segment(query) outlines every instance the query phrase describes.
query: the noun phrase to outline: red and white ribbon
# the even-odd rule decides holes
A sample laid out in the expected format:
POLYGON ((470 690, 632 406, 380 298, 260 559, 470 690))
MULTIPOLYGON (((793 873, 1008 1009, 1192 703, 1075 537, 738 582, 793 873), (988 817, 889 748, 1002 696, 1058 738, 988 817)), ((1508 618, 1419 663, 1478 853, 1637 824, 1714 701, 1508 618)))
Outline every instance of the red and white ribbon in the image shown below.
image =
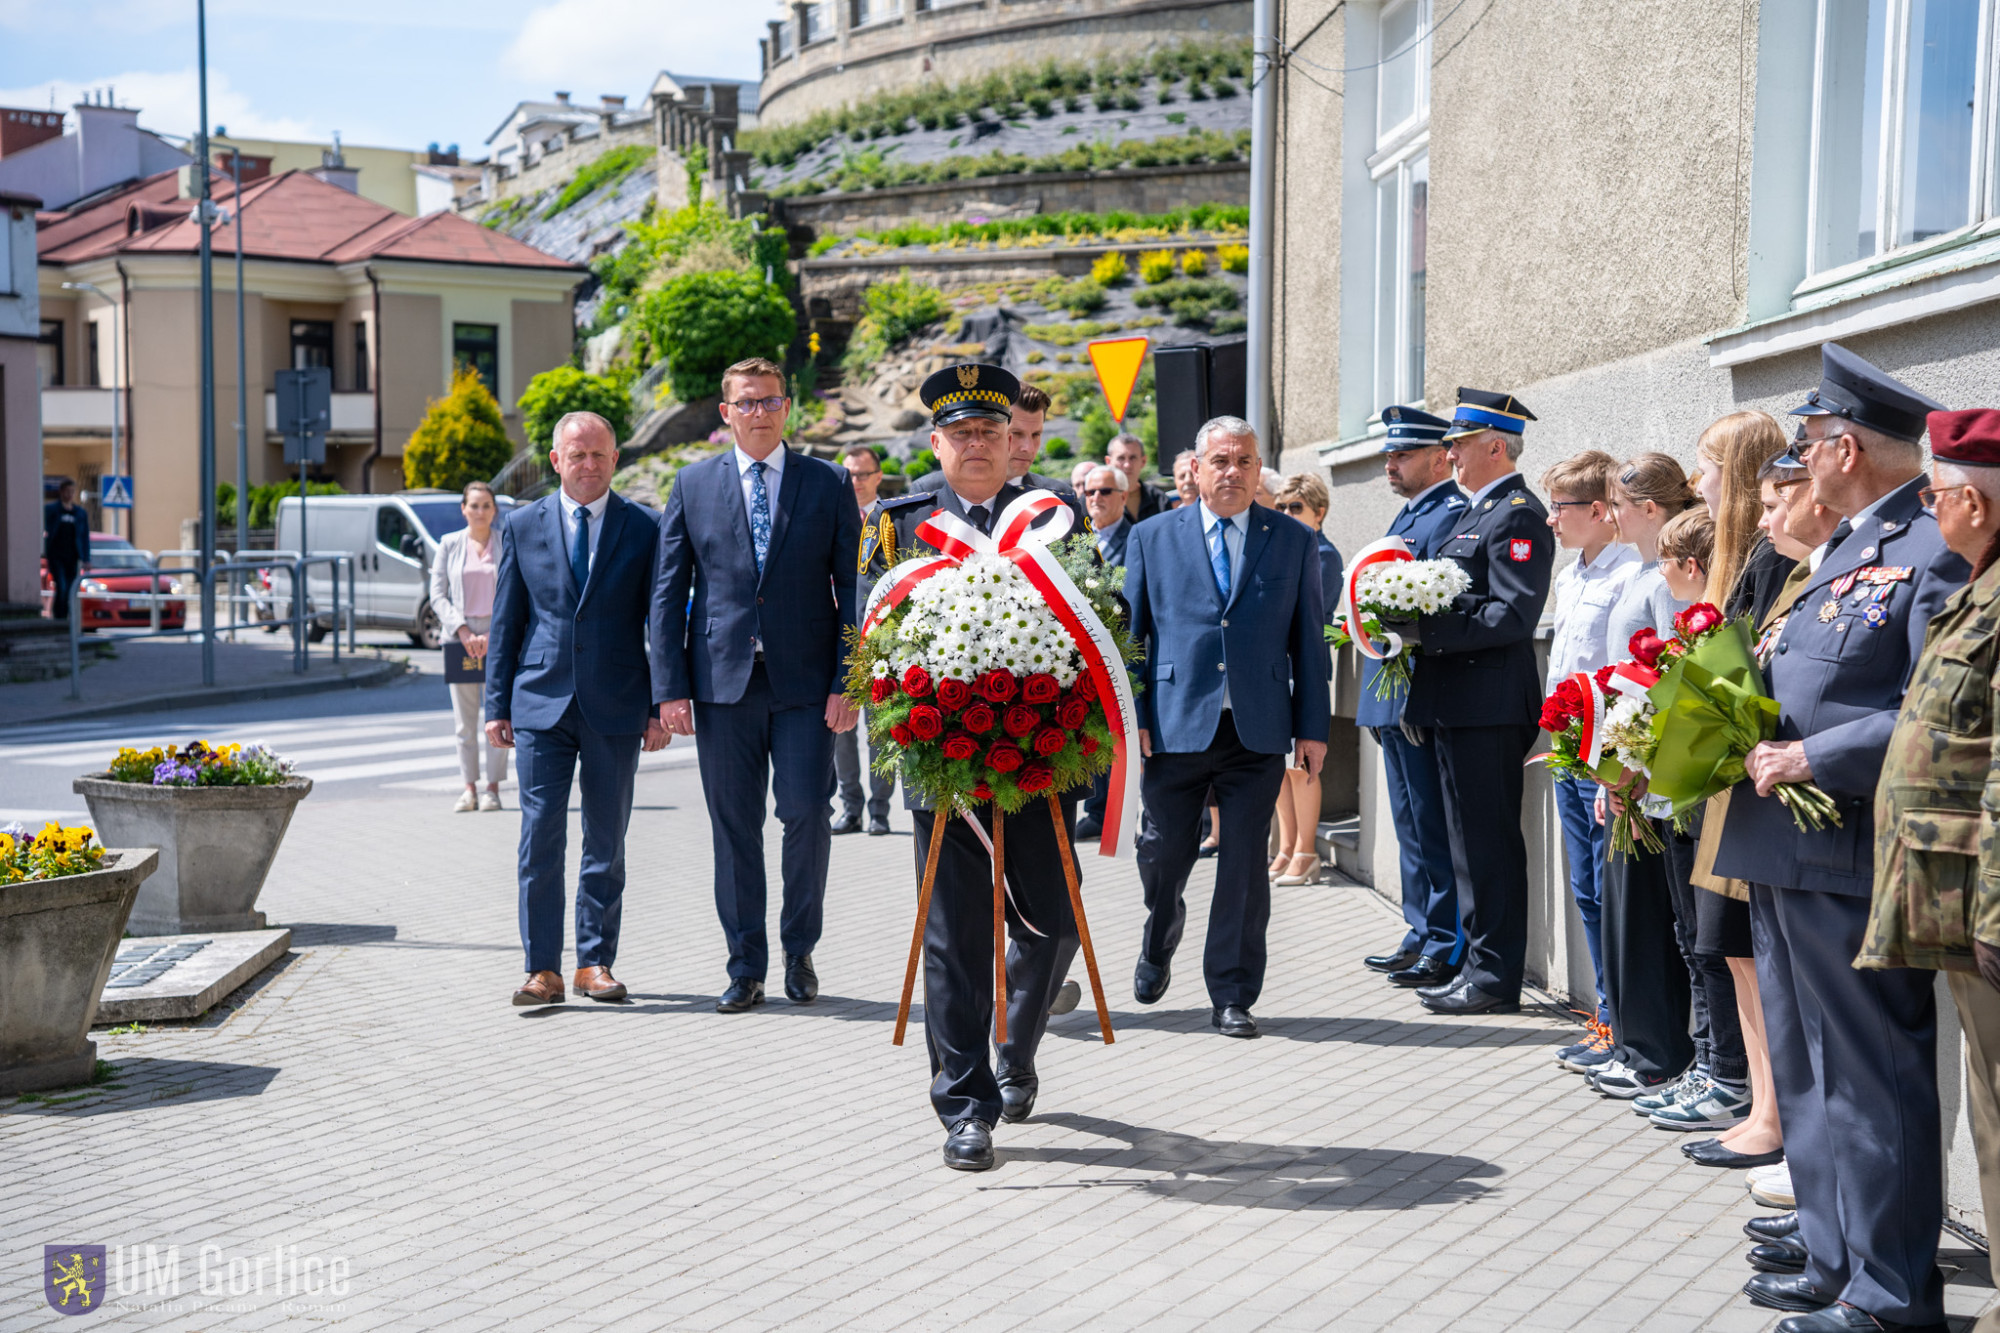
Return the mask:
POLYGON ((1570 677, 1581 689, 1590 709, 1581 719, 1581 729, 1579 741, 1579 757, 1586 766, 1595 769, 1601 761, 1603 754, 1603 727, 1606 709, 1606 697, 1590 672, 1577 672, 1570 677))
POLYGON ((1628 661, 1613 666, 1607 682, 1608 688, 1633 698, 1644 698, 1650 689, 1658 683, 1660 673, 1636 661, 1628 661))
POLYGON ((1346 627, 1346 632, 1363 655, 1374 660, 1393 658, 1401 652, 1403 643, 1399 635, 1385 629, 1386 650, 1377 650, 1367 632, 1363 629, 1359 607, 1359 579, 1364 570, 1381 564, 1415 560, 1414 556, 1401 536, 1388 536, 1362 549, 1346 573, 1337 614, 1346 627))
POLYGON ((1049 547, 1069 533, 1075 521, 1072 510, 1057 494, 1040 490, 1026 492, 1000 512, 991 536, 944 509, 935 510, 918 528, 916 535, 944 554, 902 562, 876 585, 863 618, 860 634, 864 637, 920 583, 978 553, 1010 559, 1041 595, 1084 659, 1113 734, 1113 759, 1099 855, 1114 856, 1127 849, 1127 829, 1138 807, 1139 753, 1137 718, 1129 679, 1114 639, 1049 547), (1051 520, 1037 528, 1034 522, 1046 513, 1051 520))

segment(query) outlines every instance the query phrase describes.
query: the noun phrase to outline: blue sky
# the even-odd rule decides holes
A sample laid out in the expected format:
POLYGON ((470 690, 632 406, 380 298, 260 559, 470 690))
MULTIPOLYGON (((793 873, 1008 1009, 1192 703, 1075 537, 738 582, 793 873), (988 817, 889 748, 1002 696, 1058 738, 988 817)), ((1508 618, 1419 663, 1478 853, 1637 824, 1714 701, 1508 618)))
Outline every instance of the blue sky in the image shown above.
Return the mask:
MULTIPOLYGON (((581 102, 609 93, 640 98, 660 68, 716 76, 756 78, 758 40, 778 6, 762 0, 435 0, 210 0, 208 5, 210 122, 247 137, 323 139, 337 129, 347 143, 414 148, 456 142, 469 157, 483 156, 485 139, 517 101, 568 89, 581 102)), ((0 106, 71 105, 83 89, 115 87, 118 104, 141 108, 141 125, 167 133, 191 134, 197 119, 194 0, 0 0, 0 106)))

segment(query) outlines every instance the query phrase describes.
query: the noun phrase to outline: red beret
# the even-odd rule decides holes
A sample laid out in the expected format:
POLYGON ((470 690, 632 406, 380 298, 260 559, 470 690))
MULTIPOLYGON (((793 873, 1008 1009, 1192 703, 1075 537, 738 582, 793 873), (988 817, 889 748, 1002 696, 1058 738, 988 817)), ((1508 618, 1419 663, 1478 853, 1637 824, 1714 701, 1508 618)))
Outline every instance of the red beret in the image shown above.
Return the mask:
POLYGON ((1962 464, 2000 466, 2000 409, 1971 409, 1956 411, 1936 411, 1928 415, 1932 455, 1938 460, 1962 464))

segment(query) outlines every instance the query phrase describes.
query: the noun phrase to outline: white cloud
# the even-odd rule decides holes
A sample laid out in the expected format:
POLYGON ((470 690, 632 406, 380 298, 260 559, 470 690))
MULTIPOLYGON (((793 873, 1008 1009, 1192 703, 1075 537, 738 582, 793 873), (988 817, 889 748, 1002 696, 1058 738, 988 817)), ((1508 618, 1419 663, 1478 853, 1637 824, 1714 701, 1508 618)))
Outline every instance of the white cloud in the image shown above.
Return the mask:
POLYGON ((763 34, 768 3, 713 4, 705 0, 552 0, 529 13, 502 57, 502 66, 517 77, 553 88, 573 89, 582 101, 610 92, 639 98, 662 68, 721 77, 756 77, 756 42, 763 34))
MULTIPOLYGON (((24 88, 0 89, 0 105, 39 109, 51 106, 63 111, 98 90, 112 88, 118 105, 139 108, 141 126, 170 135, 193 135, 199 119, 199 96, 196 70, 192 66, 176 71, 129 71, 83 81, 55 80, 24 88)), ((248 97, 231 89, 226 76, 212 68, 209 75, 209 112, 211 129, 220 124, 240 136, 285 139, 318 139, 329 131, 290 117, 266 115, 253 106, 248 97)))

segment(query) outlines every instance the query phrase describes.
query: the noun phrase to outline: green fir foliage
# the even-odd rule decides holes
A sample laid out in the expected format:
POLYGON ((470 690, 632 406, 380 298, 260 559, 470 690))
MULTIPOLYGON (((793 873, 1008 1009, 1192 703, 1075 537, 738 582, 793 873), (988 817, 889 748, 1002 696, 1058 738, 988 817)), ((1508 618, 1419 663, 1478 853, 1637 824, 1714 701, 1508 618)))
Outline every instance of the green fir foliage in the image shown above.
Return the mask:
POLYGON ((405 483, 412 488, 435 488, 457 492, 469 481, 491 479, 506 465, 515 450, 505 431, 500 407, 476 371, 462 364, 455 373, 447 396, 430 401, 425 416, 404 446, 405 483))

